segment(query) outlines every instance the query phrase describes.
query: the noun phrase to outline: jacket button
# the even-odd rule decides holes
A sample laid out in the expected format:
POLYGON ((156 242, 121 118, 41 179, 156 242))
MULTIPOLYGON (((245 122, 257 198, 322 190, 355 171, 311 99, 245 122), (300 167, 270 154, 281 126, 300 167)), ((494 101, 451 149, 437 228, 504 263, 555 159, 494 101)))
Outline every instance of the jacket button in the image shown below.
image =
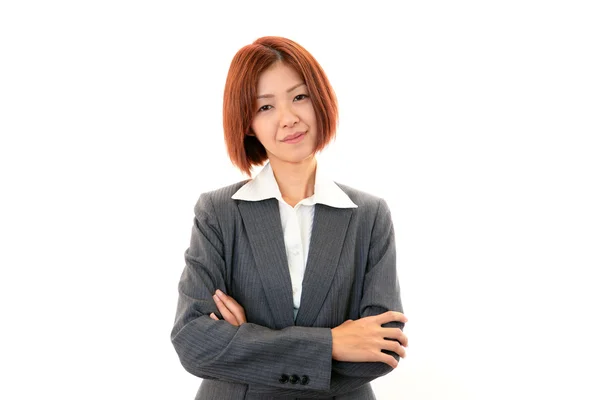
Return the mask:
POLYGON ((296 384, 299 380, 300 379, 297 375, 293 375, 289 377, 289 382, 293 384, 296 384))
POLYGON ((279 382, 283 384, 287 383, 290 378, 288 375, 284 374, 283 373, 279 379, 279 382))
POLYGON ((309 377, 305 375, 304 374, 301 378, 300 383, 303 385, 307 385, 309 382, 309 377))

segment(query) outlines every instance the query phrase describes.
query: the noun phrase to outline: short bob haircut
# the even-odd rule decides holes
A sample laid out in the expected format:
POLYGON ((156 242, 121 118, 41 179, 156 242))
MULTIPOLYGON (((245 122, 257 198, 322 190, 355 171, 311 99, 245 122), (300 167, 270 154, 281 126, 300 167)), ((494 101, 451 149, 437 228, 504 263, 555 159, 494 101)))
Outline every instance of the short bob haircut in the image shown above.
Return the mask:
POLYGON ((323 69, 313 56, 303 47, 291 40, 282 37, 266 36, 255 40, 252 44, 244 46, 237 52, 232 60, 225 84, 223 108, 223 117, 224 135, 228 153, 232 163, 246 175, 251 176, 251 166, 261 166, 267 159, 266 150, 251 131, 251 124, 256 112, 257 88, 260 75, 276 63, 281 62, 292 68, 302 77, 308 88, 308 93, 313 105, 317 121, 317 133, 315 153, 325 148, 335 136, 338 120, 338 109, 336 96, 323 69))

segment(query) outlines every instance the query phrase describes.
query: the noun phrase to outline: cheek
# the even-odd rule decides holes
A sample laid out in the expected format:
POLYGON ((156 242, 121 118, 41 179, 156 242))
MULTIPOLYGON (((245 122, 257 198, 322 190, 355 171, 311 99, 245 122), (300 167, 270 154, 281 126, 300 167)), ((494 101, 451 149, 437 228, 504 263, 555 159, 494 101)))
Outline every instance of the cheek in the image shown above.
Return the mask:
POLYGON ((304 118, 306 121, 314 124, 314 123, 316 120, 316 114, 314 108, 312 104, 309 104, 304 111, 304 118))
POLYGON ((254 133, 260 141, 262 141, 268 138, 270 134, 273 130, 272 125, 268 118, 262 118, 253 121, 251 125, 252 129, 254 133))
POLYGON ((265 139, 266 141, 269 136, 269 128, 267 123, 263 120, 259 121, 256 121, 252 123, 252 130, 257 139, 264 145, 265 139))
POLYGON ((260 119, 254 118, 251 123, 251 128, 254 133, 257 134, 262 130, 262 126, 261 121, 260 119))

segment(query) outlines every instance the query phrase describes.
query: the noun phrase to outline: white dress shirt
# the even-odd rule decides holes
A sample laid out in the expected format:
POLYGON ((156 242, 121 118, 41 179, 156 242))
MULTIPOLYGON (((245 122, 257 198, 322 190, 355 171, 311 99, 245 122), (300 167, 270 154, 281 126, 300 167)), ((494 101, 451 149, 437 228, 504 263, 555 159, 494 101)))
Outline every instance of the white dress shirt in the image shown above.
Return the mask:
POLYGON ((331 180, 326 178, 317 168, 313 195, 300 201, 295 207, 289 206, 283 199, 269 162, 267 162, 260 172, 251 180, 243 186, 233 195, 232 199, 248 201, 259 201, 275 197, 278 200, 287 258, 293 291, 294 317, 296 317, 300 305, 302 290, 302 284, 308 256, 314 214, 315 204, 318 203, 338 208, 354 208, 358 206, 331 180))

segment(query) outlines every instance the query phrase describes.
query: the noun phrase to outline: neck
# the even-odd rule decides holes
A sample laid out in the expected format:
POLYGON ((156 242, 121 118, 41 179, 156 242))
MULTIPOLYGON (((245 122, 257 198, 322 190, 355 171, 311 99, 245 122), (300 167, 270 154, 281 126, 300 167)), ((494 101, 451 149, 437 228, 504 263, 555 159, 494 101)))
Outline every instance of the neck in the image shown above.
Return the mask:
POLYGON ((270 161, 273 172, 284 201, 293 207, 302 200, 313 195, 314 190, 317 162, 314 156, 299 163, 274 162, 270 161))

